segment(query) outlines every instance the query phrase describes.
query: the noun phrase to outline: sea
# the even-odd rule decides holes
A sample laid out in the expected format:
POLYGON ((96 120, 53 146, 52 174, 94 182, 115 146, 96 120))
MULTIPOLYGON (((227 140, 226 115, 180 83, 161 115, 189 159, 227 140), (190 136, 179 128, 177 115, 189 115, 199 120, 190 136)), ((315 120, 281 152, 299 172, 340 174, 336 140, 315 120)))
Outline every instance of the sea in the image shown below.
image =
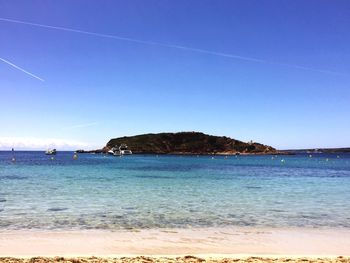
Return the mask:
POLYGON ((53 156, 48 156, 41 152, 15 152, 15 161, 11 161, 13 153, 4 151, 0 155, 0 230, 113 230, 176 228, 234 227, 277 228, 350 228, 350 154, 311 154, 247 156, 198 156, 168 155, 134 155, 119 157, 101 154, 79 154, 76 160, 73 152, 59 152, 53 156))

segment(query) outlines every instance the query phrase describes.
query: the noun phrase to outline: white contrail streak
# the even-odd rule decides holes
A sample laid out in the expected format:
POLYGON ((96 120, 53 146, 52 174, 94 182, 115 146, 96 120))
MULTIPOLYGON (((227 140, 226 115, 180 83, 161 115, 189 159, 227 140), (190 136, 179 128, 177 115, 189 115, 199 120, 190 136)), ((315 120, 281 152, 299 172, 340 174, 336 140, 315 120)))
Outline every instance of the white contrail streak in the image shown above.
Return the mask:
POLYGON ((31 73, 16 65, 5 59, 0 57, 0 60, 9 65, 29 75, 43 82, 45 81, 41 78, 31 73))
POLYGON ((83 128, 88 127, 95 126, 99 124, 98 122, 91 122, 93 123, 88 123, 73 125, 74 126, 63 127, 64 130, 69 130, 83 128))
POLYGON ((329 74, 342 75, 348 75, 346 74, 327 70, 311 68, 297 65, 273 62, 266 60, 250 57, 243 56, 232 54, 224 53, 202 49, 178 45, 169 44, 158 42, 142 40, 136 39, 107 34, 98 33, 69 28, 64 27, 47 25, 29 22, 11 19, 3 18, 0 17, 0 21, 8 22, 27 25, 39 27, 43 28, 52 29, 71 32, 83 34, 100 37, 108 38, 125 41, 149 45, 153 45, 177 49, 194 52, 217 56, 234 59, 252 62, 283 66, 304 70, 317 72, 329 74))

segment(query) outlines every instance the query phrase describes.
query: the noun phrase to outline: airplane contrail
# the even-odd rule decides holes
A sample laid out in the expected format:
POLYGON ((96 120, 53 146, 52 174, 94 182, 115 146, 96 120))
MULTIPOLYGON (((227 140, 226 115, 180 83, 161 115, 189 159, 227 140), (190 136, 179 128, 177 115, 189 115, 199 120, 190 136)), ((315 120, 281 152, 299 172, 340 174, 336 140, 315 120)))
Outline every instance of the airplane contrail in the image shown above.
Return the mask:
POLYGON ((43 82, 44 82, 44 79, 41 78, 33 74, 18 66, 5 59, 0 57, 0 60, 9 65, 29 75, 32 77, 37 79, 43 82))
POLYGON ((321 69, 317 69, 303 66, 283 63, 274 62, 262 59, 251 57, 242 56, 234 54, 225 53, 190 47, 178 45, 168 44, 160 42, 150 41, 131 38, 123 37, 115 35, 106 34, 87 31, 70 28, 64 27, 47 25, 18 20, 5 18, 0 17, 0 21, 8 22, 27 25, 44 28, 65 31, 83 34, 100 37, 108 38, 125 41, 149 45, 153 45, 177 49, 205 54, 222 57, 252 62, 268 64, 289 67, 297 69, 317 72, 322 73, 340 75, 346 75, 348 74, 327 70, 321 69))
POLYGON ((64 127, 61 129, 68 130, 83 128, 88 127, 95 126, 99 124, 98 122, 92 122, 90 123, 86 123, 74 125, 70 126, 64 127))

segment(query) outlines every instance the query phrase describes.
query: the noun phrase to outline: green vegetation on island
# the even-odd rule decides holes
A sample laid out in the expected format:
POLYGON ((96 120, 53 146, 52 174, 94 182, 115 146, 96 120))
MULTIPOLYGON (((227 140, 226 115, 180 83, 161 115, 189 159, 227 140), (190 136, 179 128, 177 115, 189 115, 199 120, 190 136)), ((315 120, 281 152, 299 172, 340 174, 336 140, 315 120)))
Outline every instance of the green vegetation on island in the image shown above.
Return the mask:
POLYGON ((199 132, 180 132, 176 133, 168 133, 146 134, 116 138, 110 140, 101 151, 106 152, 112 148, 124 144, 126 144, 133 153, 146 154, 223 154, 227 155, 238 154, 279 154, 280 152, 273 147, 254 142, 247 143, 224 136, 217 136, 209 135, 199 132))

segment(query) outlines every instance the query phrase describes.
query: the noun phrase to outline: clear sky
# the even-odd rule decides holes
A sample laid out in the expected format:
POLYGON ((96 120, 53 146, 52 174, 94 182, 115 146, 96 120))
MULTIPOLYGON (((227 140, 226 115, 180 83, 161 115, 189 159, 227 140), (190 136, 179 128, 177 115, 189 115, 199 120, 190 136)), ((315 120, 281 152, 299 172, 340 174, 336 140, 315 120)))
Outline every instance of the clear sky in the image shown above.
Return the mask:
POLYGON ((152 132, 200 131, 216 135, 224 135, 245 141, 252 140, 279 148, 336 147, 350 146, 350 2, 337 0, 256 1, 158 0, 105 1, 37 0, 28 1, 0 0, 0 149, 17 148, 46 148, 52 145, 62 149, 91 148, 103 146, 110 138, 152 132))

